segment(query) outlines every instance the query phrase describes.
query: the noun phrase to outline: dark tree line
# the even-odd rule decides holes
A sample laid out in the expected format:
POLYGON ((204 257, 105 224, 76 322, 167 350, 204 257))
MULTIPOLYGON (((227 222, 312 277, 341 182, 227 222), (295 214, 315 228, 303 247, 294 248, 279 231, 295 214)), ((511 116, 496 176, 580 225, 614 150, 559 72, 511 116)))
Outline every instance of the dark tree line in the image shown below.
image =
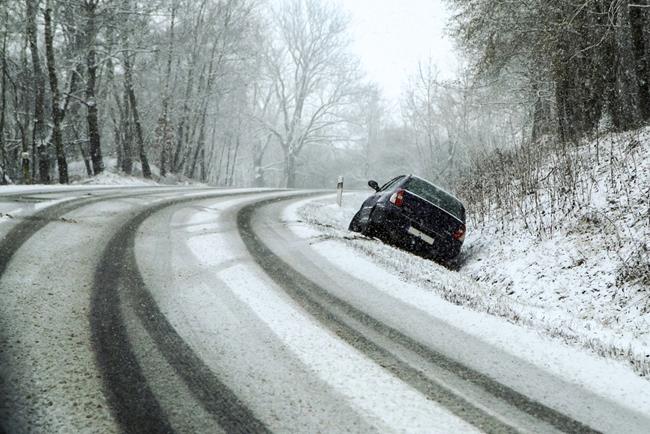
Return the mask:
POLYGON ((573 141, 594 130, 601 121, 606 121, 616 130, 629 130, 650 119, 650 94, 649 90, 650 56, 650 3, 646 0, 586 0, 582 1, 542 0, 522 2, 500 1, 448 0, 459 11, 455 19, 455 31, 461 43, 467 50, 474 62, 475 70, 481 78, 509 77, 514 87, 524 85, 532 102, 532 138, 536 139, 545 134, 556 134, 563 141, 573 141))
POLYGON ((75 143, 92 157, 92 171, 96 174, 103 170, 100 137, 100 122, 95 94, 97 86, 97 75, 100 68, 96 53, 99 0, 70 1, 38 0, 5 1, 0 4, 0 13, 3 17, 1 28, 3 33, 2 58, 2 95, 0 141, 2 156, 1 168, 4 182, 10 179, 26 182, 50 183, 54 169, 58 174, 58 182, 68 183, 67 157, 75 151, 75 143), (80 106, 85 107, 86 125, 81 125, 83 115, 80 106))

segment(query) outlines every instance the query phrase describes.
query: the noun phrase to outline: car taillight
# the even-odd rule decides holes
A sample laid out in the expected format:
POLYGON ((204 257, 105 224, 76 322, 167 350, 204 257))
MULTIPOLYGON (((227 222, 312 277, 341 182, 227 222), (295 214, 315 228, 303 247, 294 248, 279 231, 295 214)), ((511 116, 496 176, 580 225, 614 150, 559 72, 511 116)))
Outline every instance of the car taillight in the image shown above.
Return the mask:
POLYGON ((461 225, 461 227, 452 234, 453 239, 460 241, 464 241, 465 237, 466 229, 465 225, 461 225))
POLYGON ((404 199, 404 190, 400 189, 393 193, 390 198, 390 202, 394 204, 395 206, 400 207, 403 205, 404 199))

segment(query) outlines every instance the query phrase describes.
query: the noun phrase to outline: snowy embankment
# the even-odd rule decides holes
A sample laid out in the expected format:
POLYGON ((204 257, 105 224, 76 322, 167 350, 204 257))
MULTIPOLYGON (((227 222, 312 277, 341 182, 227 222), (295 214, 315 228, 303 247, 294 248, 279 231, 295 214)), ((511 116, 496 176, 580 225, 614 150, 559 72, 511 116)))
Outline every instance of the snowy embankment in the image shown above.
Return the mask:
POLYGON ((650 184, 650 130, 635 132, 635 148, 629 151, 628 136, 612 136, 608 151, 613 155, 620 153, 634 159, 636 179, 613 179, 606 162, 591 169, 589 191, 586 202, 557 223, 553 232, 544 236, 533 234, 520 219, 512 218, 507 229, 503 229, 503 220, 475 225, 471 218, 468 222, 468 235, 462 255, 463 264, 459 272, 451 271, 439 265, 346 230, 348 222, 370 192, 346 194, 343 208, 336 206, 331 198, 307 201, 287 212, 287 219, 296 218, 310 225, 314 237, 344 243, 345 247, 366 258, 403 280, 455 304, 497 316, 573 345, 584 347, 599 355, 625 361, 641 376, 650 375, 650 293, 647 280, 648 252, 643 248, 650 239, 649 224, 639 224, 639 215, 648 219, 648 188, 650 184))
MULTIPOLYGON (((78 187, 79 185, 100 186, 145 186, 168 185, 181 185, 204 186, 206 185, 192 180, 181 175, 169 174, 161 178, 159 169, 155 165, 151 165, 152 179, 147 179, 142 177, 142 172, 140 163, 136 161, 133 162, 133 175, 128 175, 118 169, 116 158, 104 158, 104 171, 100 174, 96 176, 88 176, 84 161, 73 161, 68 164, 68 173, 71 185, 78 187)), ((22 185, 0 186, 0 192, 24 191, 35 190, 43 190, 46 184, 35 184, 33 185, 22 185)), ((58 173, 55 167, 51 175, 52 183, 47 185, 46 189, 54 187, 59 188, 63 188, 67 187, 55 183, 58 178, 58 173)))
POLYGON ((117 166, 117 160, 114 158, 104 158, 105 171, 96 176, 88 176, 86 170, 85 165, 83 161, 77 161, 70 163, 68 168, 70 177, 73 183, 77 184, 141 186, 161 185, 191 185, 198 186, 204 185, 190 180, 180 175, 169 174, 164 177, 160 177, 160 171, 158 167, 154 165, 150 166, 153 179, 146 179, 142 177, 142 170, 139 161, 133 161, 133 175, 127 175, 119 170, 117 166))

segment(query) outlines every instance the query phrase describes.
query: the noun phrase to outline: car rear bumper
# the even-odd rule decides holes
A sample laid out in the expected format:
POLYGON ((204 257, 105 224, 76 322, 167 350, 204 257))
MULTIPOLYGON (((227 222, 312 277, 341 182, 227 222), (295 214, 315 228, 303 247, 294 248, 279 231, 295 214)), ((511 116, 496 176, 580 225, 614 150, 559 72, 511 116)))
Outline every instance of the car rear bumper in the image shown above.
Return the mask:
POLYGON ((384 206, 377 205, 372 215, 372 223, 374 228, 386 241, 411 251, 428 256, 435 256, 450 259, 456 257, 460 252, 462 242, 455 240, 448 235, 444 236, 421 227, 420 227, 407 216, 398 208, 389 203, 384 206))

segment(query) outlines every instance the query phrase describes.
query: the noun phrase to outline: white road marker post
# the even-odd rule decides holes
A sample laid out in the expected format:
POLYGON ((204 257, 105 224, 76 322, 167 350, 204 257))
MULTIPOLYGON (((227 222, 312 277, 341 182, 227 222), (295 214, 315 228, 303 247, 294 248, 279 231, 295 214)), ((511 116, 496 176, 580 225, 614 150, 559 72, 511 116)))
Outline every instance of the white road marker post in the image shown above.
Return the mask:
POLYGON ((340 208, 342 206, 342 202, 343 186, 344 180, 343 176, 339 176, 338 178, 337 185, 337 203, 340 208))

